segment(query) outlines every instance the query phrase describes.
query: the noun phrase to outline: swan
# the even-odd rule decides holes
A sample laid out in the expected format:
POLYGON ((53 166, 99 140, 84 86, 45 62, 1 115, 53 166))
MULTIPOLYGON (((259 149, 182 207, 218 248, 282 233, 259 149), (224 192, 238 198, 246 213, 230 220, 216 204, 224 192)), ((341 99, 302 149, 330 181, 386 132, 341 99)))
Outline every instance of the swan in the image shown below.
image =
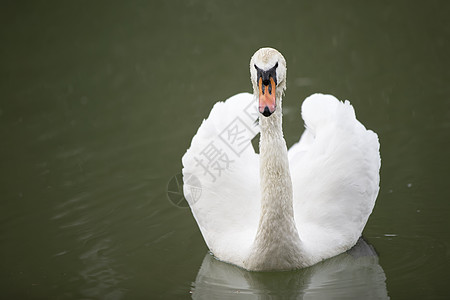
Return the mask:
POLYGON ((330 95, 315 94, 305 99, 302 105, 302 117, 305 123, 305 130, 299 141, 288 150, 282 132, 282 97, 286 88, 286 61, 282 54, 273 48, 260 48, 250 59, 250 72, 254 94, 240 93, 214 105, 207 119, 203 121, 182 159, 183 169, 183 192, 208 248, 217 259, 251 271, 277 271, 304 268, 347 251, 356 244, 373 209, 379 189, 379 173, 381 161, 377 134, 365 128, 356 118, 354 110, 348 101, 342 102, 330 95), (259 153, 252 147, 252 140, 260 132, 259 153))

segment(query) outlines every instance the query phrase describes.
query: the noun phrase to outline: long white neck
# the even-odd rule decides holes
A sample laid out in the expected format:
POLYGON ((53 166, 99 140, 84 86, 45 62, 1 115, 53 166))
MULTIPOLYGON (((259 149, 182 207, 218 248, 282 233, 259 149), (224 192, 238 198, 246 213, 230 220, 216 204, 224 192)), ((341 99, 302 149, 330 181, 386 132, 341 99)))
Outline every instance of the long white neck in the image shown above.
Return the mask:
POLYGON ((292 183, 290 175, 286 144, 283 137, 282 126, 282 121, 281 100, 278 106, 274 113, 268 117, 261 116, 259 121, 261 133, 260 142, 260 167, 261 189, 261 213, 257 232, 252 249, 247 263, 249 268, 253 270, 270 269, 291 269, 301 266, 300 241, 294 219, 292 183))

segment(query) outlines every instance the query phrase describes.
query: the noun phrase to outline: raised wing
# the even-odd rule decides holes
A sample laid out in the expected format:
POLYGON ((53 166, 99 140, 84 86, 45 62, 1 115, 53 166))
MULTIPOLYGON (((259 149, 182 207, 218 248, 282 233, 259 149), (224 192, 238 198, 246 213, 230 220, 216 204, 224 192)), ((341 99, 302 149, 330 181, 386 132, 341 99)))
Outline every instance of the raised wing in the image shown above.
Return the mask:
POLYGON ((379 173, 380 165, 379 144, 377 134, 367 129, 356 119, 354 110, 348 101, 341 102, 331 95, 314 94, 306 99, 302 106, 302 116, 305 122, 306 129, 299 142, 289 150, 290 169, 293 183, 295 217, 300 237, 303 242, 307 252, 313 253, 317 257, 329 257, 347 250, 354 245, 359 238, 373 208, 379 189, 379 173))
POLYGON ((259 179, 259 159, 252 146, 251 141, 259 131, 259 127, 256 123, 257 117, 256 102, 251 94, 241 93, 230 98, 224 102, 219 102, 215 104, 208 118, 204 120, 193 139, 190 147, 182 158, 183 168, 184 193, 209 249, 221 260, 237 264, 243 259, 255 236, 258 223, 260 194, 259 179))

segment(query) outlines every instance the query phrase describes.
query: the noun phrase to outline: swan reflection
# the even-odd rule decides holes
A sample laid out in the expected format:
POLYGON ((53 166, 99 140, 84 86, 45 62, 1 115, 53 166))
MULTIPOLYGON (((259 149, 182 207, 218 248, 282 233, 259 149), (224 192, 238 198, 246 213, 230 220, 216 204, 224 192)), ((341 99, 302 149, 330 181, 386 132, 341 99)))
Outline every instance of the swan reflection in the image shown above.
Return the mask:
POLYGON ((216 260, 209 252, 205 257, 193 286, 192 299, 229 299, 230 297, 242 299, 271 299, 275 298, 286 299, 389 299, 386 286, 386 276, 378 261, 378 257, 372 246, 361 238, 353 248, 345 253, 317 264, 311 267, 294 271, 280 272, 250 272, 232 265, 216 260))

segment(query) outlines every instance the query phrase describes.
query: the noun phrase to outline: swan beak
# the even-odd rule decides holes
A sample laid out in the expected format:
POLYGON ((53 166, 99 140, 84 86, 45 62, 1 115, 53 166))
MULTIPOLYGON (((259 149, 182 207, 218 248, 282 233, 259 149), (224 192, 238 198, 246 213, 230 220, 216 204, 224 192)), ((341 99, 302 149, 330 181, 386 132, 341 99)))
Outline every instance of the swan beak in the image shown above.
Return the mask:
POLYGON ((275 110, 276 108, 276 95, 275 91, 276 87, 275 82, 271 76, 270 78, 270 82, 264 83, 263 85, 263 81, 261 76, 258 83, 259 89, 259 112, 265 116, 266 117, 270 116, 275 110))

